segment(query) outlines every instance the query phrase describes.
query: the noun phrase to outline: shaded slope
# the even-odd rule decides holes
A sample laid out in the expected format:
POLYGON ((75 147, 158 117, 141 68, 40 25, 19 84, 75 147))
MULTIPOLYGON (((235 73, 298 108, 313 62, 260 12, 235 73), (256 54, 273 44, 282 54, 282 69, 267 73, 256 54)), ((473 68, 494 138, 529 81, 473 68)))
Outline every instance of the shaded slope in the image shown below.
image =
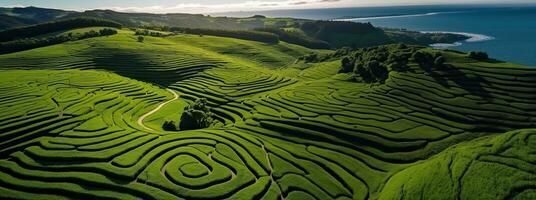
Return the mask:
POLYGON ((397 173, 389 179, 380 194, 378 199, 532 199, 536 198, 536 171, 534 167, 536 147, 536 131, 532 129, 520 130, 478 139, 473 141, 461 143, 427 160, 405 169, 397 173))
POLYGON ((20 17, 11 16, 3 14, 0 14, 0 30, 6 29, 14 27, 26 26, 27 25, 36 24, 37 22, 31 19, 19 18, 20 17))
POLYGON ((55 9, 40 8, 34 7, 26 7, 24 8, 17 7, 13 8, 0 8, 0 15, 2 20, 0 20, 0 30, 13 28, 30 25, 46 22, 60 18, 65 16, 71 13, 75 13, 72 11, 67 11, 55 9))

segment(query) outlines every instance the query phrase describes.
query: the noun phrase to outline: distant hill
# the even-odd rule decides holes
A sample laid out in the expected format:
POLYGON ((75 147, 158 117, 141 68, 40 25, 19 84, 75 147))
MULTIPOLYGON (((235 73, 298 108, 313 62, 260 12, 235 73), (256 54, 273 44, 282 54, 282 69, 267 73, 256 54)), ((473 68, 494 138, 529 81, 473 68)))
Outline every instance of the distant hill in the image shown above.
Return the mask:
POLYGON ((13 23, 7 24, 0 29, 8 29, 26 25, 30 25, 49 21, 63 18, 82 17, 97 17, 115 21, 127 26, 133 27, 144 26, 163 26, 178 27, 199 28, 222 29, 251 29, 273 24, 280 26, 286 26, 296 22, 309 21, 305 20, 281 18, 272 18, 257 17, 245 18, 213 17, 207 15, 175 13, 171 14, 134 13, 126 13, 109 10, 92 10, 81 12, 42 8, 32 7, 26 7, 24 8, 0 8, 0 15, 15 17, 20 20, 29 20, 24 23, 13 23))
POLYGON ((26 7, 22 8, 16 7, 14 8, 0 8, 0 12, 1 18, 0 24, 4 25, 5 21, 4 19, 9 19, 10 21, 17 20, 18 23, 11 23, 4 26, 0 26, 0 29, 14 28, 19 26, 30 25, 45 22, 58 19, 66 16, 70 14, 75 13, 74 11, 68 11, 56 9, 41 8, 35 7, 26 7))
MULTIPOLYGON (((340 21, 321 21, 287 18, 270 18, 260 15, 245 18, 223 17, 213 17, 209 15, 175 13, 171 14, 125 13, 108 10, 92 10, 81 12, 31 7, 25 8, 0 8, 0 19, 5 18, 0 24, 0 30, 11 29, 19 27, 66 19, 85 17, 100 18, 116 22, 126 27, 145 28, 168 31, 190 29, 208 29, 226 31, 241 31, 255 29, 277 35, 281 41, 315 49, 327 49, 345 47, 352 47, 356 48, 387 44, 400 43, 419 45, 427 45, 435 43, 451 43, 466 39, 468 37, 453 34, 412 32, 403 30, 389 30, 376 27, 369 23, 344 22, 340 21)), ((219 31, 196 30, 194 34, 200 31, 209 35, 223 36, 229 34, 213 34, 219 31)))
POLYGON ((28 25, 35 24, 38 22, 32 19, 23 18, 1 14, 0 17, 0 30, 2 29, 6 29, 14 27, 26 26, 28 25))

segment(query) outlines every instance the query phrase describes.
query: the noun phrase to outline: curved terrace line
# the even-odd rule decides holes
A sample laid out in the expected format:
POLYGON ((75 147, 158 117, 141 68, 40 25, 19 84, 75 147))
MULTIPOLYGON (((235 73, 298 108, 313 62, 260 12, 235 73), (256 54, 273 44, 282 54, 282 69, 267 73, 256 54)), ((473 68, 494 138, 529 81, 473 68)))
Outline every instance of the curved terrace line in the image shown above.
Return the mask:
POLYGON ((179 95, 174 91, 170 89, 166 89, 174 95, 174 98, 170 100, 164 102, 159 105, 154 109, 141 116, 137 121, 138 125, 139 125, 144 129, 151 131, 155 131, 154 129, 147 127, 144 123, 145 118, 155 113, 161 109, 164 106, 169 103, 178 99, 179 97, 179 95))

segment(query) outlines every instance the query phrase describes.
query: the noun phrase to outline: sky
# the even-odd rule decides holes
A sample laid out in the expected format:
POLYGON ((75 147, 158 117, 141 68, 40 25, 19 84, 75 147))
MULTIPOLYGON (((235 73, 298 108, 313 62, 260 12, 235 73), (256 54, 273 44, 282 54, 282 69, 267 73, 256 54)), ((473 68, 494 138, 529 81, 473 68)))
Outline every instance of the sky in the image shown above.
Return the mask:
POLYGON ((505 4, 524 3, 535 3, 536 0, 85 0, 81 1, 69 0, 0 0, 0 7, 22 7, 31 6, 81 11, 85 10, 100 9, 109 9, 124 12, 174 13, 212 13, 217 12, 240 11, 272 10, 283 9, 299 9, 322 8, 349 7, 378 6, 407 5, 458 4, 494 4, 501 3, 505 4))

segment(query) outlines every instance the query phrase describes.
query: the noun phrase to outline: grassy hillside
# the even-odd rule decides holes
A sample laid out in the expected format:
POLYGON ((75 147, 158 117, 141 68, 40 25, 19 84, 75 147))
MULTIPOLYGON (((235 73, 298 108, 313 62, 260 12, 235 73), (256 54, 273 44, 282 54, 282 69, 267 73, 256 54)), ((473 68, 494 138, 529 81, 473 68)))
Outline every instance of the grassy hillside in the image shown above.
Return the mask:
MULTIPOLYGON (((451 157, 458 169, 468 169, 463 182, 453 182, 453 190, 460 191, 463 197, 507 197, 529 199, 535 195, 533 138, 532 131, 502 133, 513 130, 536 127, 536 69, 489 60, 484 61, 474 60, 464 53, 443 51, 445 68, 420 65, 411 60, 406 71, 389 71, 388 78, 381 83, 360 82, 353 73, 341 73, 341 58, 317 63, 295 62, 299 57, 312 53, 325 54, 334 52, 329 50, 313 50, 283 42, 271 44, 228 38, 182 34, 166 37, 145 36, 140 43, 132 30, 122 29, 117 35, 79 40, 0 56, 0 163, 0 197, 21 199, 350 199, 399 198, 401 194, 410 199, 418 194, 449 198, 443 190, 434 189, 434 184, 448 178, 444 169, 431 167, 443 163, 446 157, 451 157), (221 125, 188 131, 165 131, 158 125, 168 118, 179 119, 185 107, 200 98, 205 98, 221 125), (487 186, 474 184, 478 178, 488 181, 489 186, 501 187, 495 192, 500 196, 489 196, 487 186), (421 169, 438 176, 442 180, 431 180, 417 173, 421 169), (421 193, 423 182, 430 182, 428 193, 421 193), (496 169, 506 173, 489 173, 496 169), (480 163, 487 158, 492 164, 480 163), (495 178, 506 183, 494 183, 495 178), (489 156, 476 156, 489 152, 489 156)), ((432 49, 419 47, 417 51, 435 53, 432 49)))

